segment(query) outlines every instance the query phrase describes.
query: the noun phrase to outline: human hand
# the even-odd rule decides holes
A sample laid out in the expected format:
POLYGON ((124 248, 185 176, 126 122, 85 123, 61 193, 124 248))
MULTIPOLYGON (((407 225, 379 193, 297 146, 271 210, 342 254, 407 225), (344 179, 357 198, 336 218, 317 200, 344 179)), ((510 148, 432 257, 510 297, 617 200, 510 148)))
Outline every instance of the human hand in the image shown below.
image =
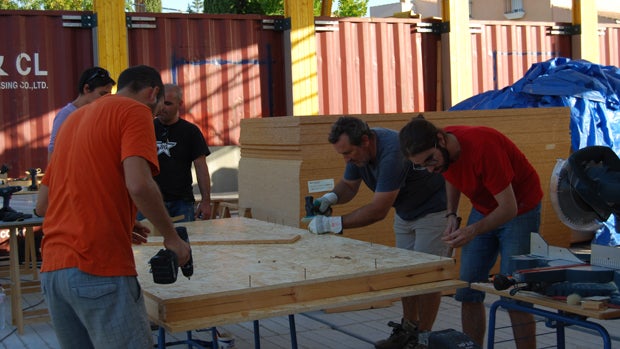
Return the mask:
POLYGON ((330 233, 342 234, 342 217, 339 216, 333 217, 318 215, 313 218, 310 222, 308 228, 311 233, 318 234, 330 233))
POLYGON ((476 235, 476 230, 474 226, 470 225, 453 231, 446 234, 442 237, 442 240, 447 243, 450 247, 455 248, 460 247, 470 242, 476 235))
POLYGON ((165 248, 171 250, 176 254, 178 261, 178 265, 182 266, 186 265, 189 261, 191 254, 191 250, 189 244, 180 238, 174 229, 174 235, 165 235, 164 240, 164 244, 165 248), (166 236, 170 236, 170 238, 166 238, 166 236))
POLYGON ((319 198, 315 199, 313 204, 316 209, 317 207, 320 214, 328 216, 331 215, 332 209, 331 211, 331 206, 337 203, 338 199, 337 195, 333 192, 329 192, 319 198))
POLYGON ((209 220, 211 217, 211 213, 212 209, 210 203, 208 203, 201 201, 196 208, 195 213, 195 218, 198 220, 209 220))
POLYGON ((150 233, 150 229, 139 221, 136 221, 132 232, 132 243, 138 245, 147 242, 147 238, 150 233))

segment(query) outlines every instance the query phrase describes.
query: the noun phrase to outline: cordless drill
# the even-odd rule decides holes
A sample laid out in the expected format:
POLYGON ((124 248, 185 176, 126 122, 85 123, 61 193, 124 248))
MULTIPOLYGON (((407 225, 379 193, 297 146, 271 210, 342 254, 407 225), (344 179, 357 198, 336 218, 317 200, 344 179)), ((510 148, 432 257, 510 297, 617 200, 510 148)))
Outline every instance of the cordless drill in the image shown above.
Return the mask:
MULTIPOLYGON (((178 273, 178 257, 172 250, 166 249, 161 249, 158 253, 150 259, 149 263, 151 267, 150 271, 153 275, 154 282, 160 284, 170 284, 176 281, 178 273)), ((193 274, 193 258, 190 251, 190 259, 185 265, 181 266, 182 274, 189 279, 193 274)), ((175 228, 180 238, 189 243, 188 233, 185 227, 180 226, 175 228)))
POLYGON ((3 205, 0 211, 0 220, 7 221, 21 221, 28 218, 32 218, 32 214, 26 214, 16 211, 9 206, 9 203, 13 193, 17 192, 22 190, 21 186, 9 186, 7 187, 0 187, 0 195, 3 199, 3 205))

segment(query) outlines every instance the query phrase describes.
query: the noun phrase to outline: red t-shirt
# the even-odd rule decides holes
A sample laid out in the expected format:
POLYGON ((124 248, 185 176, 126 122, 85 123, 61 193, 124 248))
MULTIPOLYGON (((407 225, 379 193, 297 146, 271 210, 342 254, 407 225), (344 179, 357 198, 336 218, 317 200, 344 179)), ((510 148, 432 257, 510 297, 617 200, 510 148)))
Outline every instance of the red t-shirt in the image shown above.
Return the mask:
POLYGON ((86 273, 103 276, 137 276, 131 243, 131 232, 135 222, 136 208, 126 188, 122 161, 131 156, 140 156, 148 161, 154 175, 158 172, 158 165, 152 111, 144 104, 123 96, 108 95, 77 110, 69 116, 59 131, 53 155, 42 182, 49 187, 49 204, 43 224, 44 237, 42 243, 42 272, 75 267, 86 273))
POLYGON ((452 133, 458 140, 461 150, 459 158, 448 169, 444 174, 445 179, 470 199, 474 208, 486 216, 498 206, 494 196, 511 184, 515 193, 519 215, 532 209, 541 201, 543 194, 538 174, 525 156, 510 139, 496 130, 486 127, 456 126, 449 126, 444 129, 447 133, 452 133))

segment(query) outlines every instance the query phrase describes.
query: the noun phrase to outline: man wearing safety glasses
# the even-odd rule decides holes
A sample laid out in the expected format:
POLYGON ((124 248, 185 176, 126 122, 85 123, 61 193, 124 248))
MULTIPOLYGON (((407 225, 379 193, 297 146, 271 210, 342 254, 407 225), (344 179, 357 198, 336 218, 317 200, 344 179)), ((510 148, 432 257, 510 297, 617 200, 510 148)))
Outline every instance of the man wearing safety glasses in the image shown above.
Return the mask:
MULTIPOLYGON (((543 195, 538 174, 525 156, 510 139, 498 131, 488 127, 452 126, 440 129, 420 116, 412 119, 399 133, 401 151, 413 164, 415 169, 426 169, 429 173, 442 174, 446 180, 448 224, 443 234, 443 240, 453 248, 461 247, 460 279, 469 282, 486 282, 499 253, 501 257, 500 274, 511 275, 514 268, 511 262, 511 256, 529 253, 530 233, 539 231, 541 200, 543 195), (460 227, 456 214, 461 193, 469 198, 473 206, 467 224, 460 227)), ((468 287, 457 290, 456 299, 462 302, 462 331, 479 344, 483 345, 486 323, 483 301, 485 293, 468 287)), ((518 348, 536 348, 535 327, 532 316, 523 312, 509 311, 518 348)))
MULTIPOLYGON (((346 164, 343 177, 335 186, 333 190, 316 200, 315 204, 324 215, 317 216, 309 223, 309 231, 319 234, 330 232, 340 233, 342 229, 366 226, 384 219, 391 208, 395 207, 394 226, 397 247, 422 252, 443 256, 449 256, 451 252, 447 245, 440 239, 443 228, 447 224, 445 182, 441 175, 413 169, 410 162, 400 152, 397 131, 384 128, 370 128, 363 120, 353 117, 340 117, 332 126, 328 139, 336 152, 342 155, 346 164), (345 215, 329 217, 330 205, 347 203, 357 195, 362 180, 374 194, 371 202, 345 215)), ((400 324, 391 322, 387 325, 393 327, 392 335, 387 339, 377 342, 374 347, 378 349, 402 348, 408 345, 413 348, 417 343, 424 343, 434 322, 439 306, 441 297, 439 293, 407 297, 402 298, 403 318, 400 324)))

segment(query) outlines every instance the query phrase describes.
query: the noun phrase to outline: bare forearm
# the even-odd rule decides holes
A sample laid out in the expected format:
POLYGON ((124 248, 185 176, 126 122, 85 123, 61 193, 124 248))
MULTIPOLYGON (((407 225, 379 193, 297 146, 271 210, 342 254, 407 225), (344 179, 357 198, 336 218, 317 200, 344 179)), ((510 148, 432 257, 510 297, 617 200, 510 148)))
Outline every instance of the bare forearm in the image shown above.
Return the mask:
POLYGON ((35 207, 36 214, 40 216, 44 216, 46 212, 48 205, 48 198, 49 188, 45 185, 41 185, 38 191, 37 200, 35 207))
POLYGON ((174 230, 173 224, 165 207, 163 204, 163 199, 155 182, 153 180, 152 183, 148 183, 142 190, 130 192, 130 194, 139 211, 144 215, 165 238, 167 234, 172 234, 174 230))
POLYGON ((343 179, 337 183, 332 191, 338 196, 338 200, 337 204, 341 204, 346 203, 352 200, 356 195, 358 191, 359 184, 355 185, 355 183, 348 183, 343 179))
POLYGON ((200 161, 194 161, 194 167, 195 167, 198 186, 201 194, 201 201, 206 204, 210 204, 210 194, 211 190, 210 173, 208 167, 205 162, 204 158, 200 161))
POLYGON ((343 228, 354 228, 366 226, 382 220, 387 216, 387 212, 383 212, 375 210, 369 205, 365 205, 347 214, 342 216, 342 224, 343 228))

